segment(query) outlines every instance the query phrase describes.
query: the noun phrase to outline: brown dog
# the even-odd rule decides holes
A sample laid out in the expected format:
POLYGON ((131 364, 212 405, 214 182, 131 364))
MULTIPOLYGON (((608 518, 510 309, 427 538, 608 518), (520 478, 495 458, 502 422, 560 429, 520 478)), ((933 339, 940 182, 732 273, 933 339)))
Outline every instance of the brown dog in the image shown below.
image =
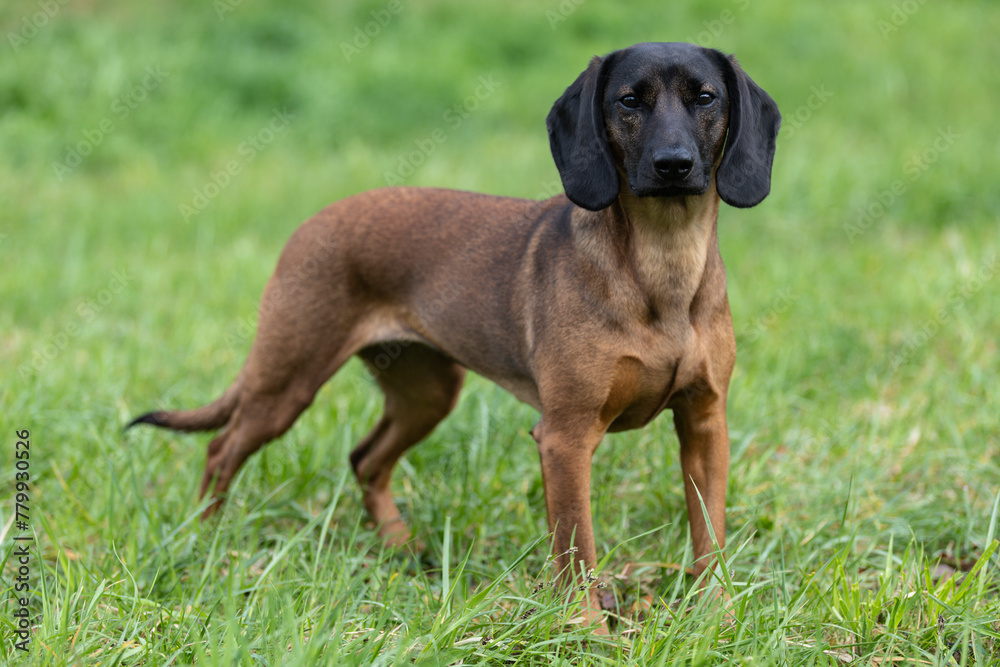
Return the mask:
MULTIPOLYGON (((367 507, 385 541, 402 545, 410 536, 390 493, 390 471, 404 451, 427 435, 454 407, 467 367, 491 379, 542 413, 532 433, 538 444, 549 520, 563 576, 570 581, 597 562, 590 503, 591 459, 605 432, 639 428, 670 407, 679 438, 696 573, 712 562, 713 540, 700 505, 703 500, 718 545, 723 545, 729 448, 725 408, 736 348, 716 230, 719 198, 736 207, 753 207, 767 195, 780 116, 773 100, 724 54, 688 44, 648 42, 596 58, 556 102, 547 120, 551 149, 567 194, 541 202, 435 189, 393 188, 363 193, 330 205, 302 225, 290 239, 264 292, 257 335, 248 359, 232 386, 214 403, 196 410, 151 412, 133 421, 184 431, 224 428, 209 445, 201 495, 213 488, 218 503, 242 463, 263 445, 284 433, 311 403, 317 391, 351 355, 359 355, 373 371, 385 395, 384 416, 349 456, 367 507)), ((588 618, 600 618, 596 594, 590 593, 588 618)))

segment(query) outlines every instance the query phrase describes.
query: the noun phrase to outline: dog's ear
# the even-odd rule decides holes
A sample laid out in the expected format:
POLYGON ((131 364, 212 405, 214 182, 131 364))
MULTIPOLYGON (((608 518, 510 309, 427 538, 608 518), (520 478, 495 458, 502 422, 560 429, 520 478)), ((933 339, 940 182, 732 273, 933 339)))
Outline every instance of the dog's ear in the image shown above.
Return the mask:
POLYGON ((781 120, 777 106, 771 97, 744 73, 735 58, 716 52, 725 77, 729 99, 729 128, 722 159, 716 174, 717 191, 723 201, 735 207, 744 208, 758 205, 769 194, 772 163, 775 150, 775 143, 781 120))
POLYGON ((603 110, 604 80, 614 53, 604 58, 594 57, 587 68, 554 104, 546 119, 551 151, 567 196, 574 203, 583 208, 594 211, 608 208, 619 194, 619 178, 607 140, 603 110))

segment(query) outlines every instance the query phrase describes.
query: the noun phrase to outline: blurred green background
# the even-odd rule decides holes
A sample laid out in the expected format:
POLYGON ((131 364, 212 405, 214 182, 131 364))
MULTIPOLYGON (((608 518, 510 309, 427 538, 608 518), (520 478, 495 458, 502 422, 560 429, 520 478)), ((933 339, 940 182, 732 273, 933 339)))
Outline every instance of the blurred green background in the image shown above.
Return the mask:
MULTIPOLYGON (((730 529, 758 532, 752 550, 763 564, 777 551, 807 571, 852 535, 865 555, 892 537, 973 561, 983 551, 1000 479, 998 350, 1000 173, 1000 7, 994 2, 855 1, 800 3, 757 0, 610 3, 597 0, 271 3, 237 0, 154 2, 6 2, 0 10, 0 377, 0 432, 12 453, 15 429, 32 430, 33 515, 50 581, 59 581, 64 600, 122 576, 112 546, 148 580, 159 564, 147 554, 196 509, 194 494, 207 438, 148 432, 120 435, 120 426, 147 408, 197 406, 217 396, 237 372, 252 341, 257 301, 285 240, 300 222, 333 200, 395 181, 542 199, 560 190, 543 123, 550 106, 593 56, 642 41, 690 41, 736 54, 747 73, 776 100, 784 116, 769 199, 747 212, 722 207, 719 228, 740 352, 728 405, 733 444, 730 529)), ((416 529, 434 545, 446 514, 457 540, 485 563, 529 543, 546 529, 536 454, 527 433, 537 415, 475 377, 454 416, 407 458, 395 481, 416 529)), ((232 506, 283 510, 329 501, 332 485, 347 474, 347 452, 378 416, 379 397, 356 364, 334 379, 294 430, 247 465, 232 506)), ((686 543, 679 470, 670 420, 662 418, 646 430, 608 438, 595 460, 594 497, 600 550, 670 521, 670 528, 621 548, 615 559, 683 560, 686 543)), ((362 508, 349 479, 350 498, 333 515, 350 527, 362 508)), ((0 483, 13 480, 13 457, 0 456, 0 483)), ((146 593, 161 605, 185 595, 173 590, 146 593)))

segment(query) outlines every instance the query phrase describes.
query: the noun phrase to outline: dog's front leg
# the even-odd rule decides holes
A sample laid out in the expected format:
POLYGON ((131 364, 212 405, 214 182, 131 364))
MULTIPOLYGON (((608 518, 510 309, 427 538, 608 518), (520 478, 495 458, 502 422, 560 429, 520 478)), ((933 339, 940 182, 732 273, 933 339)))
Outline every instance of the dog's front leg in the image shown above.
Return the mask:
POLYGON ((571 425, 552 424, 544 420, 531 432, 537 442, 540 456, 549 527, 554 536, 555 564, 563 587, 585 586, 589 588, 584 614, 585 623, 598 623, 594 631, 603 634, 607 632, 603 614, 590 574, 597 561, 590 500, 591 466, 592 457, 603 436, 604 430, 596 427, 588 429, 578 427, 587 420, 577 421, 571 425))
POLYGON ((680 442, 682 472, 684 477, 685 494, 694 552, 694 572, 697 577, 715 563, 713 556, 713 537, 705 518, 707 512, 714 535, 714 540, 720 549, 725 545, 725 508, 730 449, 725 410, 725 397, 712 394, 703 394, 687 400, 673 408, 674 421, 680 442))

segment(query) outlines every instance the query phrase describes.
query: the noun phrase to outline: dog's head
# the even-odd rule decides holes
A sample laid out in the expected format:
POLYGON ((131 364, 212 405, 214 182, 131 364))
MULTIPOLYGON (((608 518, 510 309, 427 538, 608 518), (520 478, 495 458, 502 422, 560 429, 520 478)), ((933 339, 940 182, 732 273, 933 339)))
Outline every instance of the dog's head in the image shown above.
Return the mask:
POLYGON ((722 200, 735 207, 752 207, 767 197, 780 115, 773 99, 744 73, 734 58, 715 50, 684 43, 643 43, 593 59, 588 67, 555 103, 547 118, 550 146, 568 198, 589 211, 609 207, 617 198, 623 182, 638 197, 671 197, 703 194, 708 188, 714 169, 717 191, 722 200))

